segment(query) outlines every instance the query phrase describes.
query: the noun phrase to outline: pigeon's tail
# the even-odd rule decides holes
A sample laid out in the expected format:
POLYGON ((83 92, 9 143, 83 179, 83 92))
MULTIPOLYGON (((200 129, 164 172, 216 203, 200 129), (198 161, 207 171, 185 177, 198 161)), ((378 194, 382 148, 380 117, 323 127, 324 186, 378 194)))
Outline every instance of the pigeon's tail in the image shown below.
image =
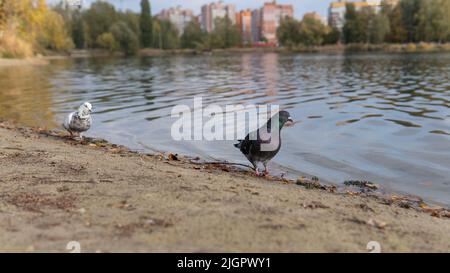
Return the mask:
POLYGON ((236 148, 240 149, 242 144, 242 140, 238 140, 238 143, 234 144, 234 145, 236 148))

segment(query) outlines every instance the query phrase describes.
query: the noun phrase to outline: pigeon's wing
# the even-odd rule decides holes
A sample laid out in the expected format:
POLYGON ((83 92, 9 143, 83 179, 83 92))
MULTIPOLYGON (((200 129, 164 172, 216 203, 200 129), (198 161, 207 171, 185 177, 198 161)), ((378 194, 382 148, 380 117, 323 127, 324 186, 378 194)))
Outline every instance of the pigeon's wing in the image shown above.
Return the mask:
POLYGON ((90 117, 83 119, 79 118, 76 112, 74 112, 69 115, 64 123, 64 126, 67 130, 75 132, 84 132, 90 129, 92 122, 92 117, 88 116, 90 117))
POLYGON ((249 155, 252 144, 250 140, 246 139, 242 141, 240 147, 241 152, 245 155, 249 155))
POLYGON ((69 114, 64 121, 63 126, 65 129, 70 130, 70 126, 72 121, 75 114, 75 112, 73 112, 69 114))
POLYGON ((90 117, 83 119, 82 119, 77 116, 75 117, 74 117, 70 125, 73 130, 77 132, 84 132, 90 129, 92 120, 91 117, 90 117))
POLYGON ((264 162, 269 160, 273 158, 277 154, 280 149, 281 143, 279 136, 273 136, 265 130, 257 130, 257 140, 251 140, 247 137, 244 141, 241 147, 241 151, 248 157, 250 161, 255 162, 259 161, 264 162))
POLYGON ((260 149, 260 144, 258 139, 255 140, 251 139, 250 138, 250 134, 248 134, 245 139, 240 141, 240 143, 239 147, 241 151, 244 155, 249 156, 254 153, 260 149))

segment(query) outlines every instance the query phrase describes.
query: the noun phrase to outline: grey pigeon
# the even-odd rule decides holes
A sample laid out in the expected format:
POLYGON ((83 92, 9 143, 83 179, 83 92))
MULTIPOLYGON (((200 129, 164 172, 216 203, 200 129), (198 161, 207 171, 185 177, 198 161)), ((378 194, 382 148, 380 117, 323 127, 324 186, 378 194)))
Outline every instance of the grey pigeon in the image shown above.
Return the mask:
POLYGON ((92 119, 91 115, 92 111, 92 106, 89 102, 85 102, 79 107, 78 111, 70 113, 66 118, 63 124, 64 127, 70 134, 72 138, 77 133, 81 140, 83 139, 82 133, 88 131, 92 124, 92 119))
POLYGON ((274 116, 263 126, 255 132, 248 134, 244 140, 239 140, 239 143, 233 145, 243 153, 252 164, 255 169, 256 175, 260 176, 257 163, 262 163, 265 169, 264 171, 264 175, 268 175, 269 173, 267 165, 270 160, 278 153, 281 147, 281 129, 288 124, 293 124, 293 121, 287 111, 281 111, 274 116), (271 127, 272 121, 277 119, 279 120, 278 125, 279 128, 273 128, 279 130, 277 134, 273 134, 273 138, 271 135, 271 127), (265 144, 264 150, 262 148, 262 144, 265 144), (250 136, 257 136, 251 138, 250 136))

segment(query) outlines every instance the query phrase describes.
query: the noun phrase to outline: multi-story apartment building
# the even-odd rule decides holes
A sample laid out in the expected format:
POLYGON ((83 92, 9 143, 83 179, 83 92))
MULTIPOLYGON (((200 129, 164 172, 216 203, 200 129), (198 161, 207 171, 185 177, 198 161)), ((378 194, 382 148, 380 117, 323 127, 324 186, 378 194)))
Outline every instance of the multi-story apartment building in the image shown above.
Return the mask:
MULTIPOLYGON (((336 28, 342 30, 344 23, 347 3, 351 3, 355 6, 357 10, 364 8, 373 8, 378 11, 381 6, 382 0, 373 0, 355 1, 339 0, 338 2, 334 2, 330 3, 328 14, 328 23, 330 27, 336 28)), ((398 0, 387 0, 386 3, 392 5, 398 4, 398 0)))
POLYGON ((221 1, 209 4, 202 6, 201 11, 201 23, 202 27, 205 31, 210 32, 214 30, 214 26, 216 18, 223 18, 228 17, 232 24, 236 24, 236 10, 234 5, 230 4, 225 4, 221 1))
POLYGON ((183 9, 179 6, 178 6, 174 8, 164 9, 160 12, 158 16, 159 18, 164 20, 168 20, 174 24, 178 30, 179 34, 183 34, 184 30, 188 23, 194 19, 195 19, 192 10, 188 9, 183 9))
POLYGON ((263 37, 270 43, 277 44, 276 32, 281 20, 286 17, 293 17, 294 10, 292 5, 285 5, 277 4, 275 0, 271 2, 265 3, 261 10, 261 37, 263 37))
POLYGON ((250 10, 245 10, 238 12, 236 15, 236 23, 242 35, 242 40, 244 44, 251 44, 253 40, 252 33, 252 11, 250 10))
POLYGON ((255 43, 261 41, 261 32, 262 22, 261 13, 261 9, 256 9, 252 11, 251 18, 251 26, 252 38, 252 42, 255 43))

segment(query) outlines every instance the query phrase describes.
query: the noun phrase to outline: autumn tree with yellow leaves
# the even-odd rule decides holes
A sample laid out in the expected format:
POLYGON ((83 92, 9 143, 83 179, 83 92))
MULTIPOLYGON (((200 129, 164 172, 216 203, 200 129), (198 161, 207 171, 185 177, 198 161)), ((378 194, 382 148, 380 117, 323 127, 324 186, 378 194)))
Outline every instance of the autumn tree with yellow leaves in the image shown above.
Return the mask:
POLYGON ((73 43, 67 32, 64 20, 61 15, 50 9, 49 9, 45 0, 0 0, 0 32, 2 33, 0 37, 0 56, 5 57, 29 57, 35 54, 45 52, 46 50, 59 51, 66 51, 73 48, 73 43))

